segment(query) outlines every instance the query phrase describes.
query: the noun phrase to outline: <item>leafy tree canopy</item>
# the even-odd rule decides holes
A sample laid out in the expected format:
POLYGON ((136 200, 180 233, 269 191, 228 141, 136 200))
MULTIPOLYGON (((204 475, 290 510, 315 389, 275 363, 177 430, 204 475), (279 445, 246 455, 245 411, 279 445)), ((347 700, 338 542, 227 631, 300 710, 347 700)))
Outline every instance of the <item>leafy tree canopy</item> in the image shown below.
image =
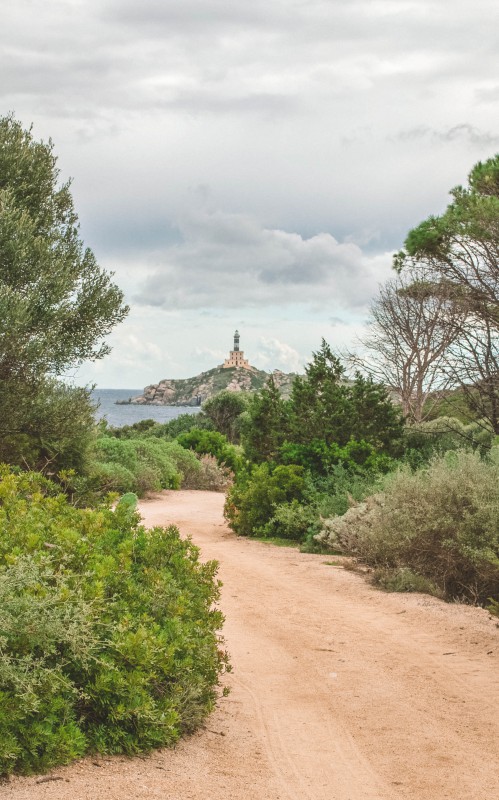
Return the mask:
POLYGON ((61 183, 52 144, 34 141, 31 129, 25 130, 13 116, 0 117, 0 458, 13 463, 40 467, 50 462, 54 467, 79 466, 83 457, 85 434, 93 424, 92 405, 88 391, 59 386, 53 379, 84 360, 100 358, 110 351, 103 339, 128 311, 121 291, 98 265, 92 251, 84 246, 80 238, 78 221, 68 183, 61 183), (76 434, 72 444, 72 426, 76 434))
POLYGON ((239 441, 239 428, 238 421, 240 416, 247 408, 249 400, 249 394, 245 392, 236 392, 223 390, 203 403, 203 412, 211 421, 217 431, 225 435, 231 442, 236 443, 239 441))
POLYGON ((467 187, 458 186, 450 192, 452 201, 441 216, 431 216, 409 232, 404 244, 405 249, 395 256, 394 265, 396 269, 401 270, 409 259, 429 262, 441 280, 466 290, 465 295, 469 303, 476 307, 480 305, 482 313, 489 304, 489 312, 497 314, 497 305, 499 301, 499 153, 483 163, 478 161, 469 174, 467 187))
POLYGON ((84 247, 79 235, 78 218, 73 205, 69 182, 59 184, 59 172, 52 142, 35 142, 31 129, 27 130, 11 115, 0 119, 0 380, 32 380, 48 373, 57 375, 86 359, 102 358, 110 349, 101 341, 129 310, 123 304, 123 294, 111 280, 111 276, 99 267, 91 250, 84 247))
POLYGON ((246 456, 253 461, 279 460, 282 446, 287 442, 308 446, 311 442, 322 442, 326 445, 336 444, 343 448, 351 440, 364 440, 378 451, 388 455, 395 455, 404 429, 401 410, 392 403, 385 388, 357 374, 353 381, 346 380, 344 367, 323 339, 320 351, 313 354, 313 359, 307 367, 305 376, 295 378, 290 401, 283 400, 271 379, 265 389, 253 398, 243 421, 243 443, 246 456))

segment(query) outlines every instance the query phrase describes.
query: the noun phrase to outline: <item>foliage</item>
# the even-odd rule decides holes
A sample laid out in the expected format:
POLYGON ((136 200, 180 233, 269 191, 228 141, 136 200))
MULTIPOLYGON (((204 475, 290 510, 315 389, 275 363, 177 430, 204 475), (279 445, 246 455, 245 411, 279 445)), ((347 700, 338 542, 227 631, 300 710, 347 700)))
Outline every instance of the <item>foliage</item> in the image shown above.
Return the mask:
POLYGON ((140 420, 130 425, 124 425, 120 427, 115 427, 108 424, 107 419, 102 419, 99 423, 100 434, 107 436, 112 436, 119 439, 141 438, 158 424, 152 419, 140 420))
POLYGON ((251 397, 247 411, 240 416, 241 436, 245 453, 248 459, 256 463, 261 463, 275 458, 280 447, 286 439, 289 426, 289 402, 283 399, 275 381, 271 375, 266 385, 260 391, 251 397))
POLYGON ((457 389, 437 393, 435 397, 430 397, 428 401, 429 404, 428 413, 425 412, 425 419, 429 421, 442 417, 451 417, 458 420, 464 424, 477 421, 476 415, 474 415, 467 402, 466 397, 462 390, 458 387, 457 389))
POLYGON ((196 413, 185 413, 165 423, 158 423, 151 420, 143 420, 128 426, 116 427, 105 426, 105 435, 112 436, 125 439, 130 438, 145 438, 149 437, 162 438, 169 440, 174 440, 179 434, 190 431, 194 428, 198 428, 212 430, 213 426, 210 420, 201 412, 196 413))
POLYGON ((12 384, 0 381, 0 408, 5 416, 0 417, 0 461, 23 467, 42 469, 50 474, 55 474, 64 469, 85 470, 87 451, 94 437, 94 407, 89 389, 73 387, 52 379, 39 380, 33 394, 22 391, 18 397, 11 396, 12 384))
POLYGON ((140 496, 150 491, 157 491, 167 488, 178 488, 185 483, 192 488, 201 469, 199 462, 195 455, 182 447, 178 443, 152 437, 144 438, 121 439, 110 436, 103 436, 96 440, 93 450, 94 459, 89 468, 89 483, 95 490, 124 492, 133 491, 140 496))
POLYGON ((295 377, 289 401, 282 398, 274 381, 270 380, 265 388, 251 399, 247 411, 241 415, 242 440, 248 467, 236 474, 236 481, 227 498, 226 515, 232 528, 240 534, 284 538, 289 537, 304 543, 307 550, 317 549, 314 536, 320 529, 320 518, 323 513, 343 513, 347 510, 350 490, 363 497, 379 475, 393 469, 395 465, 392 455, 399 450, 403 427, 401 414, 390 401, 384 388, 358 375, 351 383, 345 380, 343 367, 324 340, 321 348, 307 367, 305 377, 295 377), (277 483, 278 478, 288 483, 286 489, 277 483), (293 489, 291 477, 298 483, 293 489))
POLYGON ((403 428, 401 412, 391 401, 385 388, 358 374, 353 382, 345 382, 344 368, 323 339, 321 350, 313 354, 313 359, 306 369, 306 376, 295 378, 290 401, 290 440, 300 444, 307 444, 314 440, 322 440, 328 445, 334 443, 344 447, 350 439, 364 440, 381 453, 388 455, 397 455, 403 428))
POLYGON ((247 409, 249 400, 249 394, 244 392, 236 392, 224 390, 203 403, 203 412, 211 421, 215 430, 226 436, 229 442, 234 443, 238 443, 240 439, 240 432, 238 421, 241 414, 247 409))
POLYGON ((458 186, 451 191, 452 201, 441 216, 432 216, 410 231, 405 242, 405 250, 396 255, 394 265, 399 271, 417 263, 422 263, 429 272, 431 290, 434 297, 447 296, 462 318, 452 333, 453 340, 446 357, 447 372, 460 387, 473 414, 479 418, 487 418, 495 432, 499 433, 499 159, 498 154, 483 163, 478 163, 469 174, 467 187, 458 186))
POLYGON ((218 463, 216 458, 208 454, 198 456, 198 469, 194 474, 191 480, 184 480, 181 488, 211 491, 225 492, 232 484, 233 480, 233 474, 230 469, 218 463))
POLYGON ((263 528, 263 535, 268 538, 283 539, 289 539, 298 542, 302 542, 310 532, 316 533, 319 520, 316 509, 312 505, 301 503, 295 498, 289 502, 279 503, 274 505, 273 514, 263 528))
POLYGON ((274 514, 275 509, 279 504, 302 500, 306 487, 305 475, 303 467, 295 465, 282 465, 272 468, 269 464, 265 463, 253 467, 249 473, 240 478, 228 492, 224 510, 224 514, 231 528, 240 535, 266 535, 266 526, 274 514))
POLYGON ((59 173, 51 143, 35 142, 30 129, 26 130, 11 116, 0 118, 0 249, 2 268, 0 287, 0 317, 2 349, 0 363, 0 376, 4 381, 16 376, 24 378, 43 375, 49 372, 59 374, 70 366, 89 358, 100 358, 110 350, 99 342, 128 311, 122 304, 123 294, 98 266, 91 251, 84 248, 79 236, 78 222, 68 184, 58 185, 59 173))
POLYGON ((433 582, 407 567, 402 567, 394 569, 379 568, 373 571, 371 579, 373 584, 389 592, 419 592, 441 597, 441 593, 433 582))
POLYGON ((178 444, 187 449, 191 449, 200 454, 208 454, 214 456, 217 460, 219 464, 223 464, 235 473, 238 469, 240 465, 240 457, 235 447, 227 442, 227 438, 222 434, 217 431, 200 430, 195 428, 190 431, 179 435, 177 439, 178 444))
POLYGON ((286 464, 292 463, 302 465, 313 475, 324 476, 331 474, 337 465, 341 465, 352 473, 379 472, 387 472, 394 467, 394 461, 389 456, 378 454, 373 446, 364 440, 358 441, 352 439, 342 448, 337 443, 328 444, 322 440, 313 440, 306 444, 299 444, 286 442, 280 449, 278 459, 286 464))
POLYGON ((215 562, 200 563, 198 549, 188 540, 181 540, 176 528, 144 530, 131 502, 123 500, 113 509, 103 506, 94 511, 74 509, 44 477, 29 472, 16 476, 3 469, 0 484, 0 523, 3 533, 0 543, 0 773, 42 771, 87 752, 128 754, 174 743, 183 732, 193 730, 213 706, 218 678, 228 661, 217 636, 223 617, 213 606, 219 594, 215 562))
MULTIPOLYGON (((334 445, 344 448, 350 440, 363 440, 381 454, 392 456, 398 455, 403 428, 401 412, 391 401, 385 388, 357 374, 354 381, 346 381, 344 368, 323 339, 321 348, 307 367, 305 376, 294 378, 290 400, 283 400, 272 378, 263 390, 251 399, 247 412, 241 416, 242 439, 246 457, 256 463, 279 460, 279 454, 285 443, 323 450, 334 445)), ((318 462, 323 460, 317 452, 318 462)), ((322 463, 320 472, 326 467, 322 463)))
POLYGON ((499 597, 499 464, 490 459, 483 460, 476 452, 456 451, 432 460, 428 467, 415 472, 403 468, 387 478, 384 492, 351 509, 342 517, 328 520, 317 538, 323 545, 356 555, 372 567, 394 569, 406 567, 434 583, 445 597, 483 603, 499 597))
POLYGON ((479 449, 484 455, 491 449, 493 438, 493 433, 487 422, 464 424, 457 419, 442 416, 430 421, 406 427, 404 434, 404 440, 405 448, 404 461, 414 468, 424 465, 435 455, 442 455, 449 451, 479 449))
POLYGON ((111 281, 111 276, 99 267, 91 250, 85 249, 79 235, 78 221, 68 183, 59 184, 59 173, 52 143, 39 142, 11 116, 0 118, 0 438, 6 456, 14 465, 25 461, 32 466, 48 458, 57 460, 63 448, 70 462, 69 449, 68 409, 71 405, 77 414, 75 451, 81 448, 81 419, 84 406, 88 409, 90 405, 82 390, 68 390, 50 380, 86 359, 99 359, 110 350, 101 341, 129 310, 122 304, 123 294, 111 281))

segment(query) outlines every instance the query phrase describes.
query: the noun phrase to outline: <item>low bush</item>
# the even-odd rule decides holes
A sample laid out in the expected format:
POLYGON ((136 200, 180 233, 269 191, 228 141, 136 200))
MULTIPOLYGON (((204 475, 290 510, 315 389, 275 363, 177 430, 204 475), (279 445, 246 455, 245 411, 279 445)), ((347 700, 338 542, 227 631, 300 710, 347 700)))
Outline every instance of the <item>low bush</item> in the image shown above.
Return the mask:
POLYGON ((102 434, 106 436, 111 436, 120 439, 149 438, 150 437, 159 438, 172 441, 181 433, 189 431, 193 428, 208 429, 212 430, 213 426, 211 420, 201 412, 185 413, 164 423, 158 423, 151 419, 142 420, 132 424, 119 427, 109 426, 106 421, 100 421, 100 426, 102 434))
POLYGON ((94 448, 94 461, 89 465, 87 485, 94 490, 123 492, 134 491, 141 496, 148 492, 169 488, 175 489, 184 486, 192 488, 196 481, 196 476, 201 474, 202 469, 196 455, 175 442, 156 438, 141 438, 121 439, 109 436, 102 436, 96 442, 94 448))
POLYGON ((419 592, 441 597, 441 592, 432 581, 417 573, 407 567, 401 567, 394 569, 379 568, 373 571, 371 578, 373 584, 389 592, 419 592))
POLYGON ((476 452, 456 451, 432 460, 427 468, 413 472, 407 467, 388 477, 383 492, 352 508, 342 517, 327 520, 317 538, 321 545, 356 555, 372 567, 395 570, 407 568, 429 580, 447 597, 483 604, 499 598, 499 467, 493 459, 482 459, 476 452))
POLYGON ((146 530, 140 526, 133 495, 123 498, 113 510, 105 505, 95 510, 75 509, 51 482, 33 473, 14 475, 3 467, 0 473, 0 749, 0 773, 42 771, 88 752, 133 753, 175 743, 183 732, 192 731, 213 707, 220 674, 228 664, 217 634, 223 618, 213 605, 219 594, 215 562, 200 563, 198 551, 189 540, 182 540, 176 528, 146 530))
POLYGON ((223 464, 233 472, 236 473, 240 467, 241 461, 238 451, 234 445, 229 444, 227 437, 217 431, 213 431, 197 429, 192 429, 191 431, 181 434, 177 437, 177 442, 183 447, 194 451, 200 455, 208 454, 214 456, 219 464, 223 464))
POLYGON ((440 417, 433 420, 407 426, 404 431, 405 461, 414 469, 424 466, 434 456, 443 455, 447 452, 465 449, 469 451, 480 450, 482 454, 486 454, 492 446, 494 435, 490 424, 485 421, 465 424, 458 419, 449 417, 440 417))
POLYGON ((181 483, 184 488, 203 490, 210 491, 224 492, 233 484, 233 472, 223 465, 218 464, 217 459, 213 456, 207 454, 199 456, 197 463, 199 468, 189 481, 181 483))
POLYGON ((266 526, 274 515, 277 506, 295 500, 299 502, 303 500, 306 484, 304 468, 296 465, 282 465, 272 468, 267 462, 253 467, 250 472, 240 476, 232 488, 228 492, 224 509, 225 516, 231 528, 238 534, 249 536, 253 535, 266 536, 266 526))
POLYGON ((176 439, 180 434, 191 431, 192 429, 213 430, 213 425, 210 419, 201 411, 194 413, 185 413, 165 423, 157 423, 147 431, 147 436, 159 438, 163 438, 170 441, 176 439))
POLYGON ((312 532, 316 533, 320 523, 320 519, 315 507, 299 502, 294 498, 291 502, 287 502, 275 505, 273 511, 273 515, 263 527, 263 535, 270 538, 289 539, 297 542, 301 542, 312 532))

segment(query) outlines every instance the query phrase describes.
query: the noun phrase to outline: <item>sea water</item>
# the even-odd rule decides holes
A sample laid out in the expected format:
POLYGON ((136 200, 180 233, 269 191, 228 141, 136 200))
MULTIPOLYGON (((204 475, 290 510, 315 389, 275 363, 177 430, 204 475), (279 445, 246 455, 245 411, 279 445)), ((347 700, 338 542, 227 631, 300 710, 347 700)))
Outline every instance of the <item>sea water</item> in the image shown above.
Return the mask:
POLYGON ((152 419, 158 422, 166 422, 184 413, 195 414, 199 412, 200 407, 140 405, 127 404, 123 405, 116 405, 116 401, 122 402, 142 394, 143 389, 104 389, 96 388, 92 394, 92 398, 100 404, 95 414, 97 420, 105 418, 109 424, 115 427, 130 425, 145 419, 152 419))

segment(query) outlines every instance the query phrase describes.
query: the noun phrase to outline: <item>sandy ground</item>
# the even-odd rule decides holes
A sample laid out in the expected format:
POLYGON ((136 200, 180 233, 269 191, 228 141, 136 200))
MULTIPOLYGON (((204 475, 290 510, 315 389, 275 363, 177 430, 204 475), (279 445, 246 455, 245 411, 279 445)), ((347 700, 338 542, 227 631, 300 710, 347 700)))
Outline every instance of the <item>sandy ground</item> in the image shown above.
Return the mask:
POLYGON ((422 595, 390 595, 373 590, 357 575, 345 570, 334 557, 301 554, 294 550, 236 538, 227 530, 222 517, 223 495, 206 492, 167 492, 140 505, 147 525, 175 523, 201 546, 204 559, 218 558, 223 582, 222 607, 226 616, 225 633, 234 668, 226 681, 232 689, 201 731, 171 751, 162 751, 145 758, 87 759, 41 778, 15 778, 0 787, 0 795, 11 800, 92 800, 103 797, 107 800, 158 798, 165 800, 268 800, 445 800, 496 800, 499 796, 499 633, 497 620, 480 609, 444 603, 422 595))

